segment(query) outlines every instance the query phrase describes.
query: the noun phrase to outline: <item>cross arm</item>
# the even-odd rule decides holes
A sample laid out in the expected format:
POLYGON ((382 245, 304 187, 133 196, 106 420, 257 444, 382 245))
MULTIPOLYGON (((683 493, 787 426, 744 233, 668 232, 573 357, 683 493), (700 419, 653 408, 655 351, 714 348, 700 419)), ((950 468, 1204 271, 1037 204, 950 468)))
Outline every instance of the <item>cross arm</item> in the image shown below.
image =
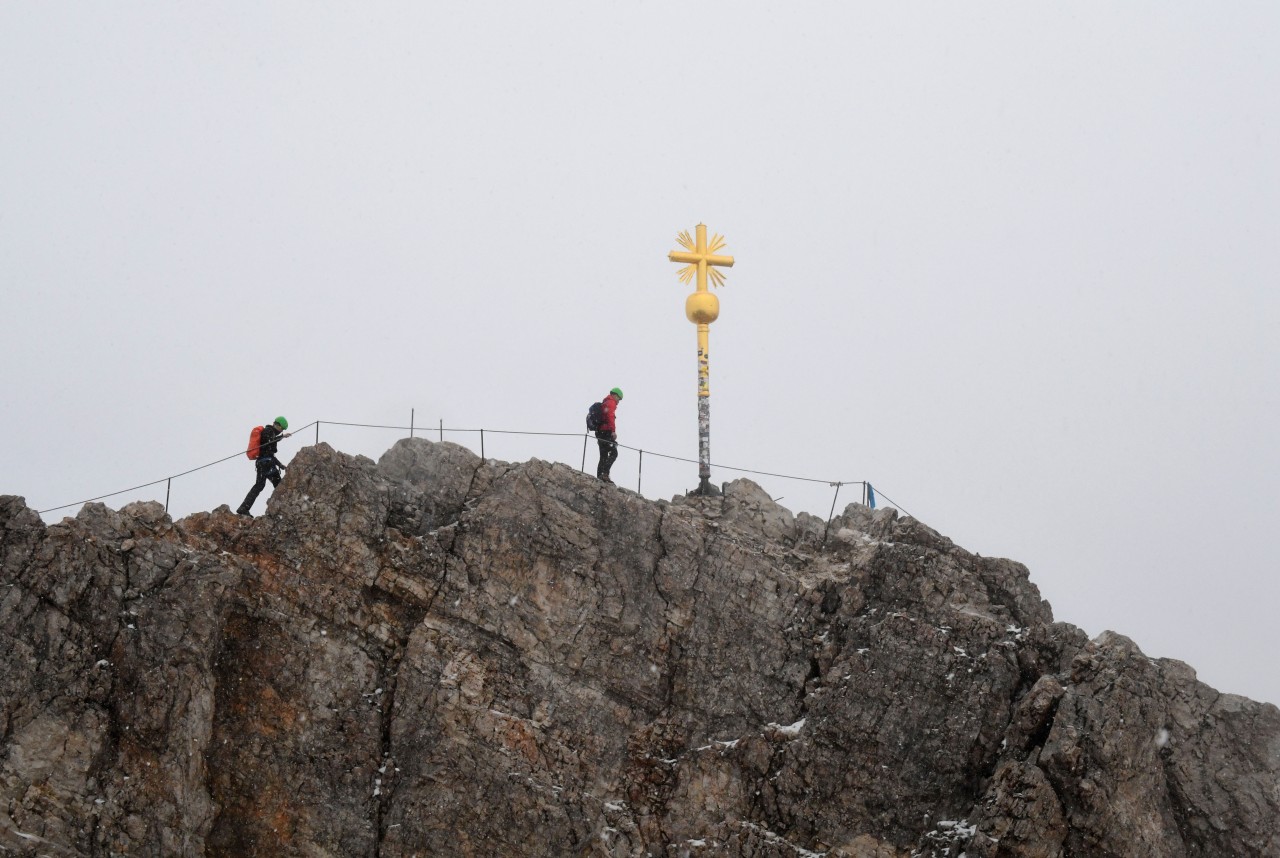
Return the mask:
POLYGON ((734 257, 721 255, 701 254, 695 252, 671 251, 669 255, 669 261, 695 264, 705 260, 708 265, 724 267, 732 267, 734 263, 734 257))

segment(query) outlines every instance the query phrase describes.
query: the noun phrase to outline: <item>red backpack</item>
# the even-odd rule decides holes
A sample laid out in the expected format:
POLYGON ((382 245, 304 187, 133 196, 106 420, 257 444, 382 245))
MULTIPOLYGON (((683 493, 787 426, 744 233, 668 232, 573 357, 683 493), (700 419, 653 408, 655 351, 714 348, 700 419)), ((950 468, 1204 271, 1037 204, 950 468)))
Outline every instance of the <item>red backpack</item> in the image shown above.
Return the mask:
POLYGON ((247 449, 246 454, 249 459, 254 460, 258 459, 261 442, 261 434, 264 428, 263 426, 256 426, 251 432, 247 449))

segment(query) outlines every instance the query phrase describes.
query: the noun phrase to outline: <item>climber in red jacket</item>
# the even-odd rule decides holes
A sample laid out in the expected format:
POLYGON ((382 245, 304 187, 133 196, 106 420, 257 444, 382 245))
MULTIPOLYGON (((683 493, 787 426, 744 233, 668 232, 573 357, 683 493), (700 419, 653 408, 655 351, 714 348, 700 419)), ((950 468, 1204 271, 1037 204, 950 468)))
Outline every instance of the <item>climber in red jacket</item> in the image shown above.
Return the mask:
POLYGON ((609 475, 610 469, 618 454, 615 413, 618 403, 623 399, 623 391, 615 386, 601 402, 603 409, 602 420, 595 432, 598 443, 600 455, 596 478, 607 483, 613 483, 609 475))

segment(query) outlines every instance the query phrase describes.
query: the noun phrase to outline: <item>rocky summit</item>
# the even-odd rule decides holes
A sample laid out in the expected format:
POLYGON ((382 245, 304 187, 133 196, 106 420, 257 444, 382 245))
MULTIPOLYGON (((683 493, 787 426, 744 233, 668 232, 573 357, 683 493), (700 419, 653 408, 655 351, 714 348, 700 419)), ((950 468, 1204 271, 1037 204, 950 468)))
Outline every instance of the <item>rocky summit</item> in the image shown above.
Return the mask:
POLYGON ((1149 658, 1120 633, 1093 639, 1054 618, 1021 564, 971 554, 916 520, 852 504, 830 522, 785 510, 749 480, 727 483, 723 496, 655 502, 556 464, 483 461, 460 445, 401 440, 376 463, 319 445, 300 451, 260 519, 244 519, 223 508, 172 522, 159 504, 86 505, 77 516, 47 527, 20 497, 0 497, 0 853, 17 856, 802 856, 1023 858, 1280 856, 1280 709, 1208 688, 1181 662, 1149 658))

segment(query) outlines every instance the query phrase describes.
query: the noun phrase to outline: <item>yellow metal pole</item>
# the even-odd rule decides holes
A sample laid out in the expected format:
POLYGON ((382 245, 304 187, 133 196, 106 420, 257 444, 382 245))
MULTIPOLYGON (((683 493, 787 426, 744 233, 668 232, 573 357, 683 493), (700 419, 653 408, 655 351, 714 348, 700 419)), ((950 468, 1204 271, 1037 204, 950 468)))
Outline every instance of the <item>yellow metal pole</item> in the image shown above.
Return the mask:
POLYGON ((699 482, 698 493, 704 495, 715 495, 720 493, 710 482, 710 451, 709 430, 710 414, 709 401, 710 397, 709 386, 709 324, 699 324, 697 328, 698 342, 698 416, 699 438, 699 482))
POLYGON ((698 395, 702 398, 709 398, 709 324, 701 324, 697 326, 698 352, 698 374, 699 378, 698 389, 698 395))

